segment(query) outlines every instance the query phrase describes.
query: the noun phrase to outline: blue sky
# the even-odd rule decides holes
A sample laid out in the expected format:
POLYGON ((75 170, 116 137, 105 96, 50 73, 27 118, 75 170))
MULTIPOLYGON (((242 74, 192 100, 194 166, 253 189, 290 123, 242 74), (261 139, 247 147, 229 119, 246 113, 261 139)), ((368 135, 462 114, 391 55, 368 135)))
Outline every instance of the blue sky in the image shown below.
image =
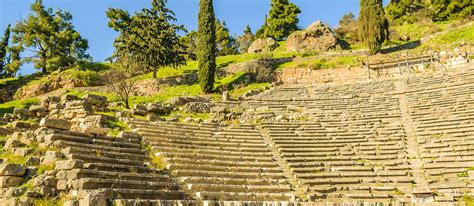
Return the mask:
MULTIPOLYGON (((108 20, 105 15, 107 8, 121 8, 127 10, 132 13, 150 5, 150 0, 44 0, 45 6, 69 11, 73 16, 73 22, 77 30, 81 33, 83 37, 89 40, 89 48, 88 53, 93 57, 94 61, 103 61, 113 53, 113 40, 118 34, 111 29, 107 27, 108 20)), ((265 15, 266 15, 270 6, 270 0, 214 0, 215 11, 218 18, 226 22, 232 34, 241 34, 246 25, 250 25, 254 32, 263 24, 265 15)), ((334 27, 338 24, 339 19, 347 12, 352 12, 357 15, 359 8, 359 0, 291 0, 299 6, 302 12, 299 16, 300 21, 299 26, 304 28, 316 20, 321 20, 334 27)), ((1 35, 8 24, 13 24, 20 19, 24 18, 28 15, 30 6, 35 0, 0 0, 0 31, 1 35)), ((195 30, 197 27, 197 17, 199 0, 168 0, 168 6, 175 12, 179 24, 183 24, 189 30, 195 30)), ((22 74, 29 74, 35 71, 31 65, 24 65, 20 72, 22 74)))

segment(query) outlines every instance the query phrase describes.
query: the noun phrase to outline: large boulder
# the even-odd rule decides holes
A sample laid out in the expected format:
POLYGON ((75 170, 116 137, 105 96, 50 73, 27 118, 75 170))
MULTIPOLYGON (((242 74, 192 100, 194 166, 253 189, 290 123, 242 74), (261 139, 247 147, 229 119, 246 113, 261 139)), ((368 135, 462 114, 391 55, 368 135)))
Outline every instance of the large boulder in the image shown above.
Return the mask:
POLYGON ((24 175, 26 170, 25 169, 22 165, 18 164, 11 164, 8 163, 4 164, 0 164, 0 176, 22 176, 24 175))
POLYGON ((263 39, 262 38, 255 40, 250 46, 247 53, 252 53, 269 52, 275 50, 279 45, 274 39, 270 38, 263 39))
POLYGON ((320 21, 316 21, 306 28, 305 30, 293 32, 288 38, 286 44, 288 52, 315 51, 325 51, 336 48, 338 46, 338 42, 333 32, 330 27, 326 26, 325 24, 320 21))

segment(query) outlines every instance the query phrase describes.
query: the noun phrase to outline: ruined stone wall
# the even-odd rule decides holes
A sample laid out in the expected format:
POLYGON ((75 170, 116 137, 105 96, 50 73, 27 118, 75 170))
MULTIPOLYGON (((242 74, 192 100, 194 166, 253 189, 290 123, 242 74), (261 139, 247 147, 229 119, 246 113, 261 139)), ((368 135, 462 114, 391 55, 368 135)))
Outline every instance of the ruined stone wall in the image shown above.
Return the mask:
POLYGON ((439 58, 442 63, 436 62, 432 65, 428 62, 409 64, 409 66, 405 65, 376 70, 369 70, 363 66, 359 67, 343 68, 325 69, 315 70, 307 68, 288 68, 278 72, 278 80, 285 84, 314 84, 337 83, 351 83, 364 82, 382 79, 397 78, 403 76, 413 76, 427 71, 442 72, 447 72, 451 70, 457 70, 474 66, 472 61, 470 61, 463 56, 459 55, 454 56, 450 55, 443 56, 441 53, 439 58))

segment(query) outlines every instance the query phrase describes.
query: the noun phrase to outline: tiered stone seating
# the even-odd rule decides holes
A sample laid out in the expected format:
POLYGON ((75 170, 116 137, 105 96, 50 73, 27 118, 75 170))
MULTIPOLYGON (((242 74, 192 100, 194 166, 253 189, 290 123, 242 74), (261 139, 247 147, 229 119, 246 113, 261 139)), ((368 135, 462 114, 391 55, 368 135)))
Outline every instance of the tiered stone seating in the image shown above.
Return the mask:
POLYGON ((62 148, 61 152, 67 159, 56 162, 56 166, 58 182, 58 189, 67 192, 72 196, 81 198, 91 192, 99 190, 104 192, 109 200, 145 199, 160 200, 182 200, 187 198, 185 193, 180 188, 176 181, 163 171, 159 171, 146 166, 144 162, 148 160, 147 152, 141 149, 140 139, 136 138, 117 138, 102 136, 96 136, 82 133, 59 130, 51 134, 45 136, 45 143, 58 148, 62 148))
POLYGON ((474 93, 474 73, 467 72, 455 75, 451 75, 435 77, 424 77, 411 79, 407 82, 411 90, 407 95, 410 108, 410 114, 414 120, 414 124, 419 145, 419 151, 423 161, 423 166, 431 183, 430 185, 432 190, 440 195, 440 198, 458 199, 471 192, 470 180, 468 177, 468 172, 474 165, 474 93), (429 89, 423 90, 419 90, 420 87, 429 89))
POLYGON ((398 99, 386 96, 384 97, 368 98, 340 99, 292 101, 280 104, 281 106, 292 107, 296 105, 303 109, 318 121, 312 122, 269 123, 263 124, 264 128, 302 186, 308 188, 313 199, 362 199, 368 201, 380 201, 403 197, 411 191, 410 185, 412 181, 406 159, 405 144, 405 134, 400 122, 400 115, 398 107, 398 99))
POLYGON ((293 200, 292 189, 286 177, 274 159, 258 130, 251 126, 242 125, 233 127, 222 127, 212 124, 204 124, 198 125, 175 123, 151 123, 138 120, 134 120, 128 123, 133 128, 138 128, 138 132, 143 136, 145 141, 152 145, 158 150, 158 154, 166 159, 167 166, 190 191, 194 192, 200 200, 239 201, 288 201, 293 200))

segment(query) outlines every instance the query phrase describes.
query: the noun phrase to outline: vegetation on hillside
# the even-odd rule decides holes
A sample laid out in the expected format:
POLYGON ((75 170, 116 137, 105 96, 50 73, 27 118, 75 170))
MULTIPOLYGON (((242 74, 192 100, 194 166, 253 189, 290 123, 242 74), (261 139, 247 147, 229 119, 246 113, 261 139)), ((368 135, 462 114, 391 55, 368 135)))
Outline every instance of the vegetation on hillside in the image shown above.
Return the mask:
POLYGON ((116 31, 120 32, 120 36, 116 38, 114 43, 115 51, 113 56, 120 61, 126 62, 127 69, 132 69, 148 71, 153 71, 153 77, 156 77, 157 69, 167 66, 177 67, 186 63, 184 54, 185 46, 179 42, 179 37, 177 33, 185 28, 181 25, 172 24, 177 20, 173 12, 166 7, 167 0, 153 0, 151 9, 146 8, 132 16, 129 15, 127 11, 119 9, 110 9, 106 12, 109 19, 108 25, 116 31), (130 65, 138 65, 134 67, 130 65))
POLYGON ((32 56, 23 57, 21 61, 16 58, 12 58, 12 61, 8 67, 13 71, 17 71, 22 63, 33 62, 35 69, 41 69, 42 73, 45 73, 61 69, 69 68, 74 66, 81 62, 88 61, 90 58, 86 51, 88 48, 88 41, 82 38, 79 32, 76 31, 72 23, 72 15, 68 12, 58 10, 54 12, 51 8, 45 8, 43 4, 42 0, 37 0, 31 6, 32 13, 23 20, 17 22, 13 29, 12 44, 10 50, 14 51, 12 56, 23 51, 33 52, 32 56))
POLYGON ((387 15, 392 22, 397 25, 403 24, 405 23, 412 24, 417 22, 429 20, 434 21, 441 21, 450 20, 468 17, 474 15, 474 5, 471 0, 448 0, 437 0, 433 1, 429 0, 391 0, 389 4, 386 8, 387 15))
POLYGON ((299 23, 298 15, 301 11, 298 6, 288 0, 272 0, 270 9, 267 16, 265 18, 265 22, 263 26, 257 31, 257 35, 259 38, 270 37, 276 40, 281 40, 285 39, 293 32, 298 30, 298 21, 299 23))
POLYGON ((217 52, 216 41, 216 27, 215 23, 216 19, 214 14, 213 1, 211 0, 201 0, 199 5, 198 26, 198 41, 197 46, 198 50, 197 54, 198 64, 199 83, 202 91, 206 93, 210 93, 213 89, 215 75, 216 65, 216 56, 217 52))
POLYGON ((384 8, 383 10, 382 0, 361 0, 360 3, 359 26, 359 33, 361 41, 365 43, 368 47, 371 54, 375 54, 381 51, 382 45, 383 42, 388 39, 389 35, 389 25, 388 21, 385 17, 384 8))

